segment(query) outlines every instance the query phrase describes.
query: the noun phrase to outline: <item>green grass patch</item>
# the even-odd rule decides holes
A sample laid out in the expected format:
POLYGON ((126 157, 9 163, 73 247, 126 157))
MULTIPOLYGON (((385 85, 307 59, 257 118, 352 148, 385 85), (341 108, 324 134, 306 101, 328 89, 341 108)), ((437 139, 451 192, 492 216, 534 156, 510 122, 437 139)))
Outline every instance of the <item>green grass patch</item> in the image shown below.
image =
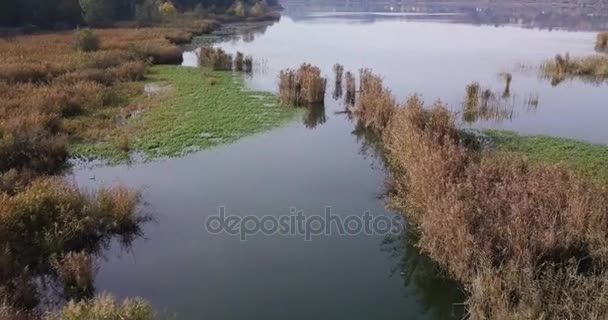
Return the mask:
POLYGON ((564 163, 585 176, 590 177, 608 179, 608 145, 595 144, 564 138, 539 135, 521 135, 510 131, 494 130, 484 130, 483 133, 489 137, 496 145, 500 149, 508 151, 521 153, 527 156, 530 160, 537 161, 547 161, 553 163, 564 163))
POLYGON ((125 141, 125 137, 116 137, 100 143, 82 143, 74 145, 72 150, 76 155, 102 158, 113 161, 124 161, 126 152, 140 152, 149 158, 165 156, 176 156, 221 144, 230 143, 243 137, 275 128, 293 118, 299 112, 294 108, 280 106, 275 95, 270 93, 247 90, 240 75, 231 72, 209 71, 201 71, 201 69, 176 66, 155 66, 150 68, 147 82, 163 84, 164 88, 161 93, 141 98, 141 103, 148 103, 143 112, 129 120, 126 125, 129 138, 125 141))

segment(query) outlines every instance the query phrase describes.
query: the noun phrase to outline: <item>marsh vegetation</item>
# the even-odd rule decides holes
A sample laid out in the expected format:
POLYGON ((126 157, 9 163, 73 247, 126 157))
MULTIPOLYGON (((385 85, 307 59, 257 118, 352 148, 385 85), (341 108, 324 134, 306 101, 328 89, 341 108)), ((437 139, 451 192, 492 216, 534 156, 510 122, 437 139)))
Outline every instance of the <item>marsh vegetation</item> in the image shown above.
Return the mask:
POLYGON ((279 102, 285 105, 304 106, 323 104, 325 100, 325 94, 327 83, 327 79, 321 76, 321 71, 318 67, 308 64, 303 64, 297 69, 288 69, 280 71, 279 80, 279 102))

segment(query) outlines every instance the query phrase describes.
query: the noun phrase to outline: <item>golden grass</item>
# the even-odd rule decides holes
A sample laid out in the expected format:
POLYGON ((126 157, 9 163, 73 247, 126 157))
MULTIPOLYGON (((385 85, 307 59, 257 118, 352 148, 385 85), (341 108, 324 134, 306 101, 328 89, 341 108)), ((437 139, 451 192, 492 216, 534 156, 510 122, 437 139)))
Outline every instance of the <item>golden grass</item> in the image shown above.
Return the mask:
MULTIPOLYGON (((418 247, 464 285, 468 293, 466 304, 471 319, 603 319, 608 317, 608 225, 608 187, 599 181, 583 178, 565 166, 528 161, 518 154, 483 149, 460 134, 453 114, 440 101, 427 107, 419 96, 412 96, 399 108, 389 90, 382 86, 382 79, 367 70, 361 70, 361 96, 356 109, 358 123, 380 134, 390 174, 390 191, 388 204, 392 209, 403 213, 420 237, 418 247)), ((476 110, 481 108, 487 92, 483 92, 477 83, 467 86, 468 101, 476 110)))
POLYGON ((200 67, 205 68, 209 68, 213 70, 220 71, 229 71, 233 69, 233 59, 232 55, 228 54, 220 48, 202 47, 198 53, 199 63, 200 67))
POLYGON ((370 69, 362 69, 360 72, 360 94, 355 107, 354 113, 364 126, 375 131, 380 132, 385 128, 396 109, 397 105, 391 91, 383 86, 383 81, 381 77, 372 73, 370 69))
POLYGON ((307 64, 303 64, 296 70, 290 69, 282 70, 279 76, 279 102, 286 105, 301 106, 321 104, 324 103, 327 80, 321 76, 321 72, 318 67, 307 64))
POLYGON ((543 77, 551 79, 552 84, 556 85, 568 78, 576 78, 595 83, 605 81, 608 77, 608 57, 604 55, 594 55, 583 57, 572 58, 567 54, 563 56, 558 54, 553 60, 547 61, 541 65, 540 72, 543 77))
POLYGON ((532 165, 517 155, 479 151, 462 144, 452 115, 440 102, 426 109, 420 97, 412 96, 403 106, 395 111, 383 133, 383 142, 387 152, 393 188, 390 203, 392 207, 404 213, 420 233, 419 247, 464 284, 470 295, 467 305, 472 319, 599 319, 608 316, 608 304, 605 299, 608 295, 608 275, 604 270, 608 257, 608 188, 583 179, 560 165, 532 165))
POLYGON ((596 41, 595 49, 598 51, 604 51, 608 50, 608 32, 601 32, 597 34, 596 41))

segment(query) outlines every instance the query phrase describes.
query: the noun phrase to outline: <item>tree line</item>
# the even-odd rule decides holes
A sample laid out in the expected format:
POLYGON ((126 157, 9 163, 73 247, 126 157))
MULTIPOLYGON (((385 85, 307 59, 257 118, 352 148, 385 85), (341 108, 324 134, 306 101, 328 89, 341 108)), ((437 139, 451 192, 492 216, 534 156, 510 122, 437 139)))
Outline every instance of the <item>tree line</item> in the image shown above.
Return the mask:
MULTIPOLYGON (((55 28, 70 27, 87 24, 106 23, 114 21, 134 19, 147 13, 151 10, 157 10, 166 0, 0 0, 0 27, 34 26, 44 28, 55 28)), ((225 10, 233 4, 235 0, 172 0, 171 4, 181 11, 208 9, 219 10, 225 10)), ((266 1, 271 5, 277 5, 276 0, 266 1)))

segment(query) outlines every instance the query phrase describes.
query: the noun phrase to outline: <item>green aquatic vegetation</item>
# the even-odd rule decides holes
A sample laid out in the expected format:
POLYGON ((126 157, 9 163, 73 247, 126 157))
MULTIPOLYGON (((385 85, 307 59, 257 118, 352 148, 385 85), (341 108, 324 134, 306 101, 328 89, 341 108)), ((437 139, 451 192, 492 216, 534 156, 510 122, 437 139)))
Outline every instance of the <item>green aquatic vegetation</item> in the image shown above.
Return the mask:
POLYGON ((595 177, 604 179, 608 179, 608 145, 595 144, 564 138, 540 135, 527 136, 508 131, 494 130, 484 130, 483 133, 488 136, 497 147, 504 150, 521 153, 527 156, 530 160, 557 163, 563 163, 587 177, 595 177))
POLYGON ((177 156, 189 152, 235 141, 243 137, 271 129, 293 118, 297 112, 294 108, 279 106, 276 102, 276 96, 270 93, 247 90, 244 85, 242 77, 229 71, 202 71, 197 68, 187 68, 175 66, 153 66, 147 76, 150 82, 161 83, 170 88, 150 99, 151 103, 139 116, 131 118, 126 124, 129 135, 129 147, 125 148, 124 138, 118 137, 96 144, 80 144, 73 146, 72 152, 79 156, 99 157, 112 161, 123 161, 129 158, 124 150, 142 153, 149 158, 164 156, 177 156))

